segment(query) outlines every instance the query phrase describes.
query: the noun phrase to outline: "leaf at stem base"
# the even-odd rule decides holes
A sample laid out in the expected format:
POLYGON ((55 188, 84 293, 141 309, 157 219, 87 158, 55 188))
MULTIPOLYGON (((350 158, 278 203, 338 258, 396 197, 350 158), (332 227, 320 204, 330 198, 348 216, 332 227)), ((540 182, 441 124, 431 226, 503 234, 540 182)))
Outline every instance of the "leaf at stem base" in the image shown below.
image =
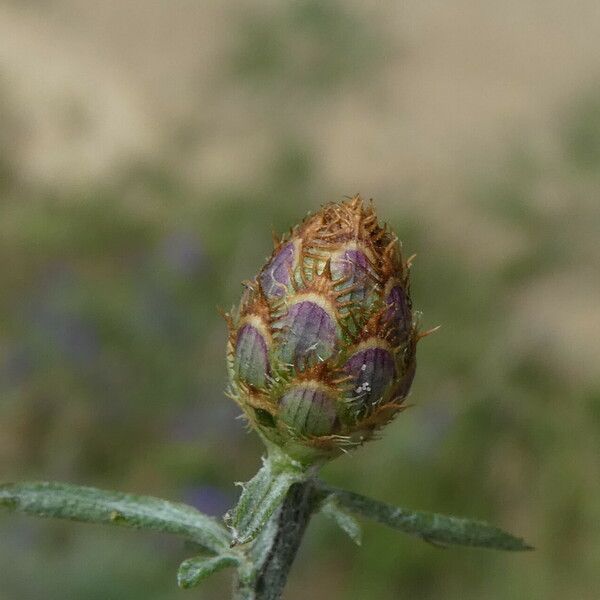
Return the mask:
POLYGON ((242 493, 236 506, 225 518, 226 523, 232 531, 233 540, 232 545, 248 543, 254 539, 265 525, 270 517, 283 501, 290 487, 306 478, 306 474, 303 469, 291 462, 278 462, 270 456, 263 460, 263 466, 250 481, 242 485, 242 493))
POLYGON ((237 566, 239 563, 239 557, 224 554, 216 557, 203 557, 205 556, 194 557, 186 560, 180 565, 177 576, 178 586, 184 589, 190 588, 196 586, 209 576, 216 572, 228 567, 237 566))

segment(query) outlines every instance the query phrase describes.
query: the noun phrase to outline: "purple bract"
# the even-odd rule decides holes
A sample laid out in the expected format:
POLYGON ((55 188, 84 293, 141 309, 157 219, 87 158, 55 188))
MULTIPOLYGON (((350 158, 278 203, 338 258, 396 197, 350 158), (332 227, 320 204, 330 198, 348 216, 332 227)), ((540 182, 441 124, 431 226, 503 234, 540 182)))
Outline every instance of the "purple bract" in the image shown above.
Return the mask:
POLYGON ((287 314, 283 320, 283 332, 280 349, 280 358, 284 363, 293 365, 299 369, 303 369, 329 357, 334 352, 337 331, 334 319, 322 306, 309 300, 304 300, 292 305, 289 309, 287 314))
POLYGON ((371 347, 359 351, 352 355, 346 363, 345 368, 346 372, 354 377, 353 384, 352 397, 356 399, 359 405, 365 409, 380 401, 386 389, 393 379, 395 374, 394 358, 388 350, 380 347, 371 347))
POLYGON ((264 268, 259 277, 260 286, 264 294, 269 298, 279 298, 283 297, 290 282, 290 275, 294 264, 295 256, 295 248, 293 243, 288 243, 283 245, 264 268))
POLYGON ((336 411, 334 398, 324 390, 308 385, 297 385, 285 393, 280 402, 280 415, 283 421, 295 431, 301 434, 321 436, 330 434, 333 430, 336 419, 336 411))
POLYGON ((267 343, 257 328, 247 323, 239 330, 236 343, 235 354, 235 368, 239 378, 246 383, 256 387, 260 387, 264 385, 269 371, 269 365, 267 343))

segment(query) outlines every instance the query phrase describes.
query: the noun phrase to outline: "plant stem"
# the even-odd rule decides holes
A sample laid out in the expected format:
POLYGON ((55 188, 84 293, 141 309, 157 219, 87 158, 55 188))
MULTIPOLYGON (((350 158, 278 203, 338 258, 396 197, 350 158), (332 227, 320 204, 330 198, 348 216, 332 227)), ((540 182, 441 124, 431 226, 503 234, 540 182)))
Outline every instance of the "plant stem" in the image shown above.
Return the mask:
POLYGON ((317 505, 318 497, 313 481, 310 479, 291 486, 282 504, 249 551, 254 565, 254 570, 238 580, 235 596, 236 600, 279 600, 281 596, 298 549, 307 526, 317 505))

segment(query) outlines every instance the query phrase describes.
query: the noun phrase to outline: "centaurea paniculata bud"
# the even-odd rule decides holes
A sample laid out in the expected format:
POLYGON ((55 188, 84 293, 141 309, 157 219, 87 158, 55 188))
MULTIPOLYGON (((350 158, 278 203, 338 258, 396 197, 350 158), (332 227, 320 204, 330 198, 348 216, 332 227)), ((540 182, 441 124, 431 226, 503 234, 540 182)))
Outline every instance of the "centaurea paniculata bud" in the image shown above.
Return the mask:
POLYGON ((239 307, 226 316, 229 328, 228 363, 230 382, 229 394, 242 408, 251 425, 265 438, 296 460, 307 463, 330 458, 371 438, 402 409, 414 377, 416 344, 419 338, 413 316, 409 285, 410 261, 403 260, 398 239, 387 227, 379 225, 372 203, 367 205, 357 196, 348 201, 328 204, 290 231, 289 235, 275 241, 273 254, 255 279, 247 282, 239 307))

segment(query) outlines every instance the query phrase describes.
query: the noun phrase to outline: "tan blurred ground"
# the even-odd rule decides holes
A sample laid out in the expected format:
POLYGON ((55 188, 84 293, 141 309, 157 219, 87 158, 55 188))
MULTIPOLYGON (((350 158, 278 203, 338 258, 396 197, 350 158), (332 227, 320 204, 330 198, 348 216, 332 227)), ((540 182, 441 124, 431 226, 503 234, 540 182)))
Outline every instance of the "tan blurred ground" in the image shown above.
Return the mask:
MULTIPOLYGON (((292 103, 292 123, 318 142, 323 165, 334 185, 346 190, 360 189, 374 196, 407 180, 419 191, 435 189, 442 209, 450 203, 462 173, 481 165, 491 169, 504 151, 503 145, 526 132, 532 134, 535 142, 551 146, 549 122, 574 91, 596 80, 600 67, 600 7, 596 1, 528 1, 499 3, 464 1, 454 2, 352 2, 365 24, 376 19, 393 42, 384 68, 370 85, 342 91, 323 101, 292 103)), ((173 134, 169 129, 176 120, 188 117, 214 123, 209 146, 184 158, 185 166, 194 173, 199 185, 219 185, 222 179, 238 178, 241 185, 250 184, 259 163, 274 114, 264 114, 259 103, 234 85, 222 86, 217 55, 231 46, 235 30, 231 27, 239 10, 277 11, 277 2, 246 2, 234 3, 154 0, 101 3, 59 0, 50 3, 4 2, 0 9, 0 60, 4 109, 28 126, 10 140, 19 152, 24 176, 64 183, 106 175, 124 153, 161 154, 161 141, 173 134), (79 130, 72 122, 71 112, 81 121, 79 130)))

